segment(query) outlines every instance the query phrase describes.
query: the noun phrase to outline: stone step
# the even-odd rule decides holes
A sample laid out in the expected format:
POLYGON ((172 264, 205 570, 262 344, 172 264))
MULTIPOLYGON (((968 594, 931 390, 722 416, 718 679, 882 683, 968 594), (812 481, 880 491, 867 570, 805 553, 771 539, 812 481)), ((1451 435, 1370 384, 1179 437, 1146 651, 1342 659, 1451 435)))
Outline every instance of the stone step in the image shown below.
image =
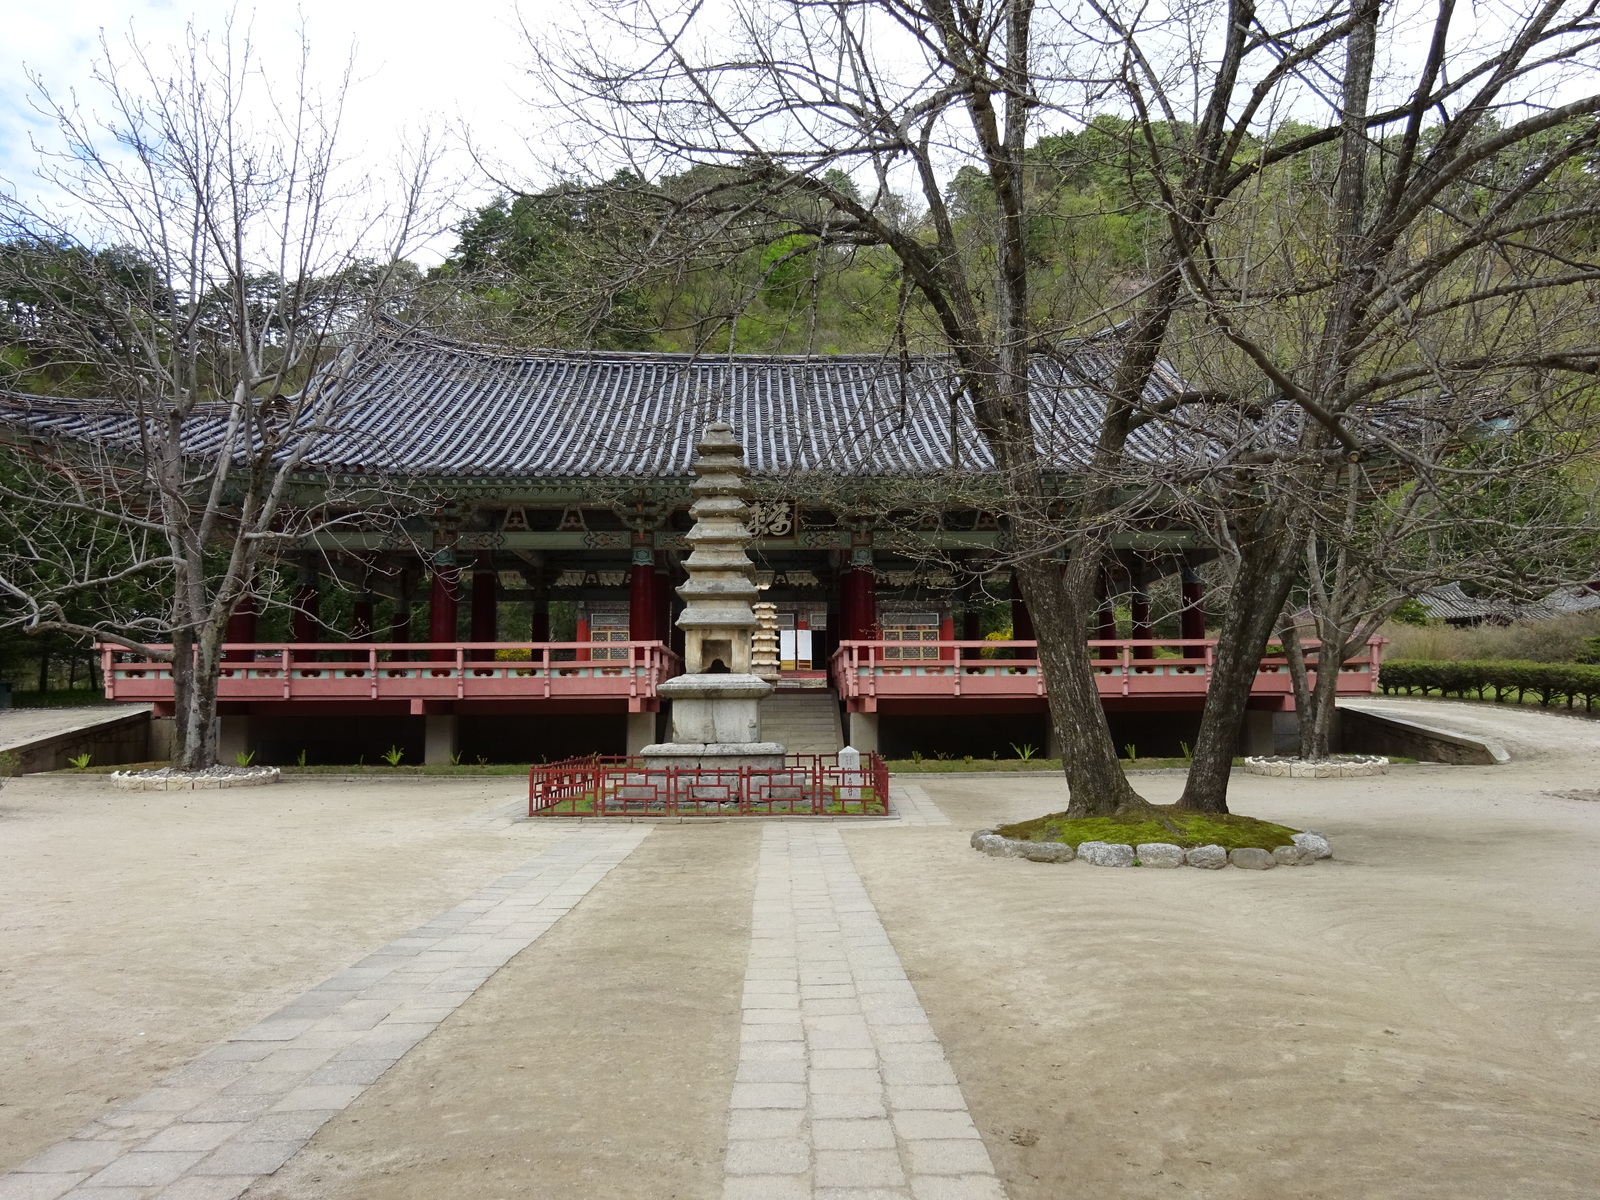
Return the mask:
POLYGON ((809 754, 835 754, 843 744, 837 697, 832 691, 817 690, 813 692, 780 694, 770 697, 762 704, 762 739, 783 743, 790 753, 809 754))

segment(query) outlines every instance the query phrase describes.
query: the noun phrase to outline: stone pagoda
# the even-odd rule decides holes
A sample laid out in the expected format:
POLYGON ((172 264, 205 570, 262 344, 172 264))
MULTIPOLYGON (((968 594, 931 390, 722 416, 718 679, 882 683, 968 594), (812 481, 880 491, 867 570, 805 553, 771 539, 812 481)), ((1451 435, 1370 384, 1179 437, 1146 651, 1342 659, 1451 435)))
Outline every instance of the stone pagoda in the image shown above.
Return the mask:
POLYGON ((760 704, 775 688, 752 672, 752 636, 759 623, 751 604, 758 596, 754 565, 746 551, 753 537, 745 523, 751 498, 742 447, 729 424, 711 423, 698 445, 690 513, 695 522, 687 537, 692 552, 683 564, 689 579, 676 590, 687 606, 676 623, 685 634, 684 673, 660 685, 660 696, 670 701, 670 741, 646 746, 640 753, 654 765, 720 767, 783 767, 785 748, 781 743, 761 741, 760 704))

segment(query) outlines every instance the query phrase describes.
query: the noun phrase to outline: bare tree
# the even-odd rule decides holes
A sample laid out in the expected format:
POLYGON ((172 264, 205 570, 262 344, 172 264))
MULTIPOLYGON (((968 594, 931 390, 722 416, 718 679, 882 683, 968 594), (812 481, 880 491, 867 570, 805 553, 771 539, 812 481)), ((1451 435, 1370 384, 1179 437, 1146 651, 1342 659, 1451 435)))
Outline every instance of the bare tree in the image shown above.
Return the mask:
POLYGON ((1600 394, 1581 376, 1566 387, 1545 387, 1509 406, 1501 393, 1459 398, 1449 424, 1440 419, 1445 404, 1429 396, 1426 423, 1410 423, 1407 461, 1346 463, 1340 482, 1308 506, 1300 577, 1290 595, 1281 634, 1294 679, 1301 757, 1326 758, 1332 748, 1338 672, 1406 601, 1440 584, 1467 581, 1476 593, 1502 599, 1510 610, 1563 584, 1592 579, 1600 510, 1588 461, 1600 394), (1302 644, 1301 627, 1308 627, 1317 645, 1302 644))
POLYGON ((1222 624, 1215 672, 1182 804, 1224 810, 1229 765, 1238 737, 1240 703, 1298 571, 1318 506, 1340 507, 1370 482, 1351 483, 1349 464, 1374 464, 1410 477, 1425 495, 1450 493, 1450 476, 1492 467, 1463 464, 1413 444, 1421 427, 1434 447, 1468 443, 1492 416, 1536 428, 1591 420, 1586 385, 1600 369, 1600 349, 1589 314, 1600 267, 1590 230, 1600 208, 1593 172, 1600 107, 1600 28, 1594 3, 1545 2, 1509 13, 1502 33, 1485 46, 1445 1, 1430 23, 1426 57, 1413 72, 1383 77, 1376 71, 1382 32, 1408 15, 1370 0, 1356 0, 1340 61, 1315 65, 1338 85, 1338 123, 1295 138, 1309 153, 1270 164, 1248 159, 1231 170, 1258 180, 1181 260, 1185 290, 1234 352, 1216 356, 1218 372, 1251 381, 1298 413, 1291 447, 1252 446, 1246 471, 1213 473, 1213 495, 1240 550, 1231 603, 1222 624))
MULTIPOLYGON (((644 0, 591 6, 566 40, 539 46, 539 75, 589 140, 568 161, 594 163, 597 178, 623 160, 638 180, 678 180, 653 192, 663 212, 652 249, 669 254, 684 229, 745 231, 801 236, 809 245, 882 248, 896 261, 903 296, 889 354, 919 349, 950 362, 951 403, 968 402, 996 467, 1015 568, 1033 618, 1075 816, 1144 808, 1117 763, 1084 640, 1112 532, 1138 515, 1184 510, 1220 513, 1245 586, 1226 619, 1186 804, 1225 811, 1227 774, 1259 658, 1295 569, 1289 504, 1357 448, 1319 388, 1339 390, 1346 366, 1309 390, 1247 355, 1232 355, 1197 388, 1154 389, 1164 354, 1186 368, 1240 342, 1227 306, 1240 289, 1265 311, 1302 310, 1335 293, 1340 314, 1370 293, 1371 205, 1358 178, 1393 126, 1404 128, 1401 168, 1384 176, 1391 250, 1446 189, 1434 176, 1452 178, 1592 108, 1569 104, 1496 142, 1485 117, 1510 89, 1587 49, 1586 18, 1541 9, 1460 70, 1441 70, 1450 53, 1448 4, 1440 19, 1444 41, 1405 97, 1383 110, 1369 102, 1380 5, 1314 2, 1261 12, 1251 0, 1175 10, 1112 3, 1040 4, 1032 0, 867 0, 842 6, 791 2, 721 6, 644 0), (1121 112, 1128 132, 1119 154, 1133 208, 1155 213, 1142 279, 1120 291, 1104 279, 1046 294, 1030 268, 1030 238, 1063 234, 1072 221, 1042 202, 1029 151, 1041 132, 1082 128, 1105 111, 1121 112), (1220 252, 1244 236, 1267 181, 1296 176, 1328 151, 1340 162, 1329 237, 1342 283, 1261 292, 1219 272, 1250 270, 1220 252), (1100 410, 1070 486, 1059 483, 1059 417, 1039 383, 1039 364, 1098 334, 1100 410), (961 224, 950 185, 968 166, 992 191, 992 221, 961 224), (1187 448, 1163 475, 1131 452, 1142 430, 1187 448), (896 189, 914 194, 924 213, 912 220, 896 189), (1308 419, 1284 421, 1283 396, 1308 419), (1428 113, 1453 115, 1435 131, 1428 113)), ((1337 362, 1349 318, 1338 316, 1306 361, 1337 362)))
POLYGON ((0 562, 7 620, 32 632, 62 630, 111 642, 171 663, 176 709, 176 767, 199 770, 216 761, 216 682, 229 618, 244 598, 271 589, 270 573, 279 556, 333 524, 380 519, 390 500, 380 479, 355 488, 306 476, 305 456, 338 423, 347 374, 371 345, 374 322, 403 303, 416 274, 405 257, 435 230, 432 150, 426 143, 396 165, 392 185, 340 159, 340 126, 350 67, 326 97, 311 87, 306 35, 292 70, 276 71, 259 61, 246 33, 230 24, 216 38, 189 30, 183 45, 156 53, 130 37, 120 55, 105 41, 94 79, 105 111, 95 114, 38 89, 40 106, 61 135, 59 147, 41 152, 43 191, 61 198, 53 210, 11 199, 4 204, 4 285, 25 381, 35 391, 69 391, 94 398, 70 401, 11 393, 4 398, 4 422, 13 448, 0 487, 0 511, 7 526, 0 562), (98 610, 74 603, 88 594, 102 598, 98 610))

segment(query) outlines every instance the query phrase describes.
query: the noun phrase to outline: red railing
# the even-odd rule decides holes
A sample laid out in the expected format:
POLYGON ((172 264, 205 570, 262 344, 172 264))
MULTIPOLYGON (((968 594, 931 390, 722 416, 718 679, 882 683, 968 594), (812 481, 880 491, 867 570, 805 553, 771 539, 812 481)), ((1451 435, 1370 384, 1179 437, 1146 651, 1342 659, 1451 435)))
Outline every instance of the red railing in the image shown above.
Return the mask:
MULTIPOLYGON (((874 711, 880 698, 1042 698, 1046 691, 1034 641, 964 641, 908 642, 875 640, 841 642, 830 663, 831 678, 841 698, 855 711, 874 711)), ((1089 640, 1100 696, 1173 697, 1203 695, 1210 685, 1216 639, 1089 640)), ((1341 668, 1338 695, 1363 695, 1377 692, 1384 638, 1371 638, 1365 656, 1349 659, 1341 668)), ((1292 685, 1287 660, 1280 655, 1263 657, 1251 693, 1263 695, 1291 695, 1292 685)))
MULTIPOLYGON (((681 671, 681 660, 660 641, 616 643, 467 642, 463 643, 228 643, 218 674, 218 699, 230 701, 296 700, 626 699, 630 712, 658 710, 658 686, 681 671)), ((171 665, 108 645, 100 646, 107 699, 150 702, 172 699, 171 665)))
POLYGON ((888 815, 888 770, 883 758, 875 753, 861 755, 859 766, 840 766, 837 755, 786 755, 782 767, 739 767, 661 766, 639 756, 575 758, 530 768, 528 816, 821 816, 888 815))

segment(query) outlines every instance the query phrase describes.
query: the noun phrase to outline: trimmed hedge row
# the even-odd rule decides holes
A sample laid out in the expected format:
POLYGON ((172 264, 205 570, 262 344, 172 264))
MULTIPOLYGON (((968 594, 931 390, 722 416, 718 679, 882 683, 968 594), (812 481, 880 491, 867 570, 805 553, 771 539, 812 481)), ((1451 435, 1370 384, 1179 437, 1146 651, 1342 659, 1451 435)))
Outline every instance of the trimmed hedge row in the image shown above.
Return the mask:
POLYGON ((1386 694, 1401 692, 1483 699, 1491 692, 1496 702, 1511 694, 1521 703, 1532 697, 1545 707, 1562 700, 1569 709, 1581 700, 1588 711, 1600 697, 1600 666, 1568 663, 1545 663, 1512 660, 1436 661, 1398 659, 1382 663, 1379 683, 1386 694))

